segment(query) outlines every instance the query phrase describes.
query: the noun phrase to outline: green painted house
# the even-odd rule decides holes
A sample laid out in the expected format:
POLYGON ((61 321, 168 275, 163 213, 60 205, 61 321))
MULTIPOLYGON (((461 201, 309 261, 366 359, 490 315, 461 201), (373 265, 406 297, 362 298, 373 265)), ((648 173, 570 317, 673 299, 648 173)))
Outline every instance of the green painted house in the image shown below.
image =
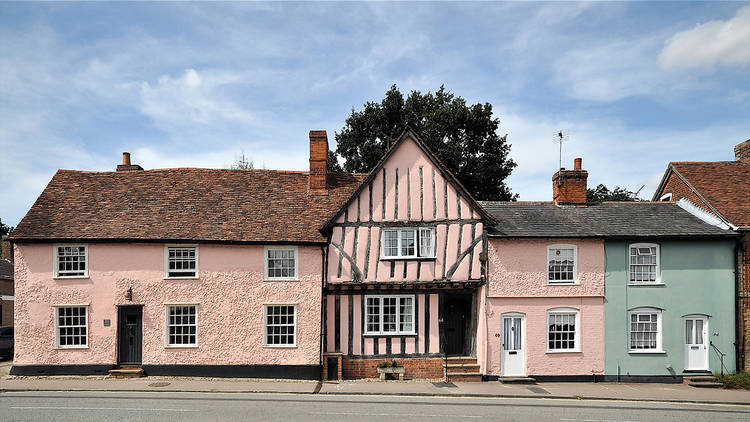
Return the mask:
MULTIPOLYGON (((722 371, 734 372, 736 365, 735 244, 735 232, 704 224, 676 224, 672 221, 663 221, 663 229, 648 233, 634 226, 634 236, 605 239, 605 381, 641 381, 682 382, 683 376, 722 371)), ((650 227, 665 217, 664 212, 629 221, 630 226, 646 222, 650 227)))

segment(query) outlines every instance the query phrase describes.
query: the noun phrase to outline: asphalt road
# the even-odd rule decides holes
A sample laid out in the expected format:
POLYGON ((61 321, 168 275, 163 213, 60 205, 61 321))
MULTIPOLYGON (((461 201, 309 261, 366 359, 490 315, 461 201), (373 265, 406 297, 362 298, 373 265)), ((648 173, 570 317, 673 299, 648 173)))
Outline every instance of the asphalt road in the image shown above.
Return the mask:
POLYGON ((117 421, 194 421, 205 420, 322 421, 377 422, 450 420, 471 421, 479 420, 581 422, 671 421, 750 421, 750 406, 678 404, 613 401, 588 401, 545 399, 493 399, 426 397, 313 395, 278 394, 203 393, 176 393, 154 392, 149 393, 35 392, 0 392, 0 421, 67 421, 94 420, 98 422, 117 421))

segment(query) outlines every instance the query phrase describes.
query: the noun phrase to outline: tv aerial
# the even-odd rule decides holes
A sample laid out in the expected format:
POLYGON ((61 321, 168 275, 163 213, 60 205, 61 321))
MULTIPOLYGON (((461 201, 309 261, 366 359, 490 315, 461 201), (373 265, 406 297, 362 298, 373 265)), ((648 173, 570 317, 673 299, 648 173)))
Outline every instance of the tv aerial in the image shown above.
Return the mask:
POLYGON ((559 169, 562 169, 562 149, 563 143, 570 141, 569 134, 569 130, 563 129, 558 131, 553 134, 553 142, 559 144, 559 169))

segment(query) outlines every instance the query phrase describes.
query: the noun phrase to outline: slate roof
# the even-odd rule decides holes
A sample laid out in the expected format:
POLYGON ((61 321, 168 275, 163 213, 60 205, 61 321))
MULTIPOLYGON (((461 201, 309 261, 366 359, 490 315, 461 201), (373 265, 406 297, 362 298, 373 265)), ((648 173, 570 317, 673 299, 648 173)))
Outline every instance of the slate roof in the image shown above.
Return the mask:
POLYGON ((0 279, 13 280, 14 278, 14 268, 12 263, 8 260, 4 259, 0 259, 0 279))
POLYGON ((737 161, 720 161, 716 162, 670 162, 670 168, 674 170, 688 182, 694 189, 699 194, 727 220, 737 226, 750 227, 750 163, 737 161))
POLYGON ((331 215, 337 211, 364 179, 365 175, 337 173, 328 176, 329 191, 327 196, 312 196, 308 194, 309 172, 178 168, 137 171, 109 172, 91 172, 59 170, 11 235, 12 240, 146 240, 203 241, 253 243, 319 243, 326 242, 319 230, 331 215))
POLYGON ((558 206, 551 202, 486 202, 480 202, 497 221, 497 225, 488 229, 488 235, 494 237, 632 237, 647 238, 659 237, 734 236, 735 232, 718 228, 708 224, 681 208, 677 204, 668 202, 608 202, 583 206, 558 206))

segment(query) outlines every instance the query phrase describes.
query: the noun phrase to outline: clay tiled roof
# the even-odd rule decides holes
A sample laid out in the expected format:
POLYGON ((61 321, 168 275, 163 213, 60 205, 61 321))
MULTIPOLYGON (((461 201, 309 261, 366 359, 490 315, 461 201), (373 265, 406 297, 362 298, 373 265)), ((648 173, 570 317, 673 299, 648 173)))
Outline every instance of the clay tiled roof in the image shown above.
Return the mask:
POLYGON ((63 239, 92 240, 161 240, 229 242, 285 242, 304 243, 325 241, 319 230, 360 184, 365 175, 351 174, 328 174, 329 195, 310 196, 308 192, 309 173, 271 170, 240 170, 183 168, 118 172, 90 172, 59 170, 15 230, 12 237, 14 241, 63 239))
POLYGON ((718 162, 674 162, 669 165, 681 176, 713 207, 725 218, 731 223, 737 226, 750 226, 750 163, 735 161, 720 161, 718 162))
POLYGON ((496 237, 575 237, 620 238, 638 237, 642 238, 665 237, 712 237, 733 236, 736 232, 721 229, 706 223, 674 203, 668 202, 607 202, 585 206, 559 206, 551 202, 480 202, 497 221, 497 225, 489 228, 489 235, 496 237))

